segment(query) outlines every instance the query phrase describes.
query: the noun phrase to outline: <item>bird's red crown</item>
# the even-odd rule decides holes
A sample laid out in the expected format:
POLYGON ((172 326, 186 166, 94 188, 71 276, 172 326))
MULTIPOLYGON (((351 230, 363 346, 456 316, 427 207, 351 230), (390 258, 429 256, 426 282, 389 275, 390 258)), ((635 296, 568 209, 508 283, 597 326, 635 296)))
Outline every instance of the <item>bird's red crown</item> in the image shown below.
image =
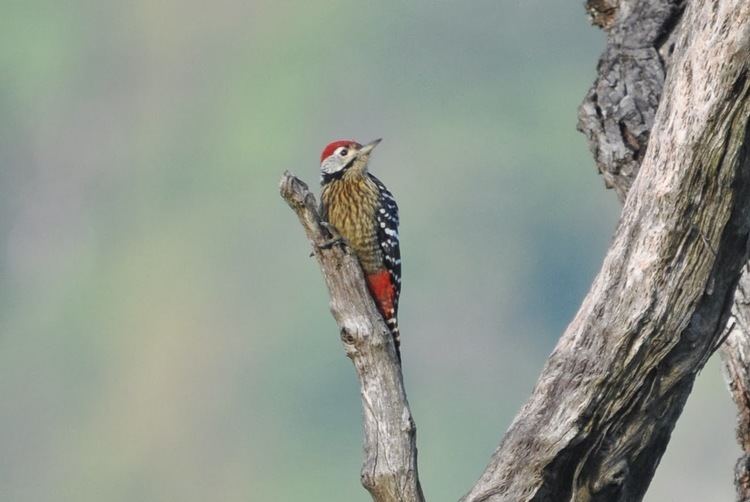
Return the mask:
POLYGON ((325 147, 321 155, 321 162, 334 153, 336 149, 342 146, 349 147, 354 146, 360 149, 361 145, 355 141, 351 140, 338 140, 333 142, 332 142, 325 147))

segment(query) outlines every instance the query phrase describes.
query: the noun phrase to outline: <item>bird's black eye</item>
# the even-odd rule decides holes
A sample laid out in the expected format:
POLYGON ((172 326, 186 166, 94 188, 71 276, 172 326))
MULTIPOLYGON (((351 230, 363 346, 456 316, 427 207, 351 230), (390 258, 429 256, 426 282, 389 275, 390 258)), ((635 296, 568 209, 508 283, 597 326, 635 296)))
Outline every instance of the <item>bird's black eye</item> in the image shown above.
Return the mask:
POLYGON ((343 157, 347 155, 348 154, 348 150, 345 148, 344 148, 340 150, 339 155, 343 157))

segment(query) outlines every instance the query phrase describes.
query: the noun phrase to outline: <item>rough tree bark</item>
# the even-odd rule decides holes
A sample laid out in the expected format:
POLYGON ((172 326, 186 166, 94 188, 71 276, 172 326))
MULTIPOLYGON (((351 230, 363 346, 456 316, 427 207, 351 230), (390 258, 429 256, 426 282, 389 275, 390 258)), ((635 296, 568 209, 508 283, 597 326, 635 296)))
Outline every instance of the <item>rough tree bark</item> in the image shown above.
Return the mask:
POLYGON ((577 315, 553 352, 531 397, 512 424, 482 477, 464 500, 641 500, 699 370, 714 350, 728 318, 737 279, 746 258, 750 203, 748 192, 747 118, 750 111, 747 75, 748 65, 750 6, 742 0, 717 2, 694 0, 687 6, 674 54, 641 168, 626 200, 618 229, 601 271, 577 315))
POLYGON ((607 31, 607 44, 598 64, 598 78, 587 94, 579 110, 579 129, 587 136, 595 162, 608 188, 613 188, 622 203, 635 178, 646 151, 649 136, 660 100, 666 74, 674 49, 675 29, 684 9, 684 2, 680 0, 589 0, 586 6, 593 23, 607 31))
MULTIPOLYGON (((638 150, 613 171, 613 181, 641 170, 630 186, 621 219, 601 270, 580 309, 547 362, 534 391, 513 422, 480 479, 463 501, 637 501, 643 497, 698 373, 722 339, 738 279, 747 260, 747 242, 750 235, 750 165, 748 123, 750 111, 750 83, 747 78, 750 43, 750 5, 743 0, 691 0, 680 21, 687 27, 678 36, 657 114, 634 119, 653 124, 653 133, 628 138, 624 131, 625 145, 638 150)), ((393 347, 384 324, 367 293, 358 265, 345 248, 318 248, 329 237, 317 218, 313 197, 299 181, 287 175, 282 180, 282 195, 296 211, 312 243, 330 291, 334 316, 339 324, 347 354, 353 359, 362 389, 365 435, 364 483, 376 501, 423 500, 417 477, 414 431, 393 347)), ((596 3, 615 8, 603 20, 623 15, 613 0, 596 3)), ((674 22, 675 14, 670 9, 662 23, 674 22)), ((624 117, 619 128, 631 127, 624 117)), ((651 49, 661 42, 651 39, 651 49)))
POLYGON ((406 501, 423 502, 424 498, 418 478, 417 464, 416 431, 404 389, 401 371, 392 338, 367 289, 359 263, 345 244, 331 244, 333 236, 321 223, 315 198, 304 183, 287 172, 281 179, 280 194, 297 215, 312 246, 328 287, 331 300, 330 309, 340 329, 340 333, 347 355, 353 362, 359 379, 363 409, 364 447, 364 462, 361 472, 361 480, 376 502, 406 501))
POLYGON ((750 501, 750 269, 746 268, 737 289, 728 330, 726 342, 722 346, 721 354, 725 365, 727 381, 733 398, 738 408, 737 438, 743 453, 737 462, 735 468, 735 484, 738 502, 745 502, 750 501))
MULTIPOLYGON (((653 120, 661 97, 664 79, 669 69, 675 48, 674 43, 680 33, 689 36, 692 25, 679 23, 685 4, 684 0, 589 0, 586 5, 593 22, 607 31, 607 47, 598 64, 598 77, 579 109, 579 130, 587 136, 592 153, 608 188, 613 188, 622 203, 638 173, 653 125, 653 120)), ((750 330, 750 268, 746 268, 738 287, 731 317, 727 327, 726 341, 721 348, 729 388, 738 409, 737 438, 743 454, 735 466, 735 482, 738 501, 750 501, 750 330)))

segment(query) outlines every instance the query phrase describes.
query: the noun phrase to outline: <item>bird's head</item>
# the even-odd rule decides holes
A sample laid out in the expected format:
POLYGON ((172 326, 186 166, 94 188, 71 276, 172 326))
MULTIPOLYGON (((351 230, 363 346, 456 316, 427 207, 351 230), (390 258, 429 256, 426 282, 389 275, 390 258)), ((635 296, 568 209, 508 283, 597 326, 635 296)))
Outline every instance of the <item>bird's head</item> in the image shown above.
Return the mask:
POLYGON ((378 139, 363 146, 357 142, 352 140, 340 140, 332 142, 325 147, 321 155, 321 172, 323 183, 337 178, 343 175, 347 171, 360 174, 366 171, 369 158, 372 151, 379 143, 382 139, 378 139))

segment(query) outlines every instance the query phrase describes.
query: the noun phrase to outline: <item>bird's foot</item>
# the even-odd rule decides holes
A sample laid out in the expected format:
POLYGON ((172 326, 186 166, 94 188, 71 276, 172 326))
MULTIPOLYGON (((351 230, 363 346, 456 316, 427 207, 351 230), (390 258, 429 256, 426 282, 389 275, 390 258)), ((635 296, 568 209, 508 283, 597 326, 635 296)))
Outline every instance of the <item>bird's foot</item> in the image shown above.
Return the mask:
POLYGON ((340 236, 336 236, 316 245, 317 249, 329 249, 336 245, 344 245, 345 243, 344 239, 340 236))
MULTIPOLYGON (((325 249, 330 249, 336 245, 340 245, 344 246, 347 242, 343 238, 332 225, 325 221, 321 221, 320 224, 327 230, 331 237, 323 242, 315 244, 315 247, 320 250, 325 249)), ((313 253, 310 254, 313 256, 313 253)))

